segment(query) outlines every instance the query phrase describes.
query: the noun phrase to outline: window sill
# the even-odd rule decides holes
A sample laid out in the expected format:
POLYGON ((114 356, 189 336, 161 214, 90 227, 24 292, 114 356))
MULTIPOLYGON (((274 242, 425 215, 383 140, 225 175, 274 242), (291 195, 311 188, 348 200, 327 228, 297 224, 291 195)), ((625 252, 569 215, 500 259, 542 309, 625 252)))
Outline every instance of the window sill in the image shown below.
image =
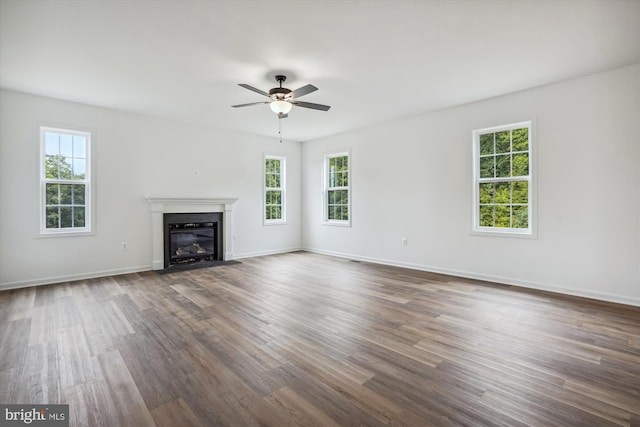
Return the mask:
POLYGON ((533 232, 528 230, 524 231, 506 231, 490 229, 476 229, 471 232, 471 235, 477 236, 492 237, 522 238, 525 239, 537 239, 537 235, 533 232))
POLYGON ((78 237, 93 236, 96 234, 95 231, 70 231, 50 232, 52 231, 46 232, 41 232, 35 237, 40 238, 47 238, 70 237, 78 237))
POLYGON ((274 226, 283 225, 287 225, 287 221, 285 220, 278 220, 276 221, 263 221, 263 225, 266 226, 274 226))
POLYGON ((321 224, 328 226, 346 227, 350 227, 351 225, 351 221, 325 221, 321 224))

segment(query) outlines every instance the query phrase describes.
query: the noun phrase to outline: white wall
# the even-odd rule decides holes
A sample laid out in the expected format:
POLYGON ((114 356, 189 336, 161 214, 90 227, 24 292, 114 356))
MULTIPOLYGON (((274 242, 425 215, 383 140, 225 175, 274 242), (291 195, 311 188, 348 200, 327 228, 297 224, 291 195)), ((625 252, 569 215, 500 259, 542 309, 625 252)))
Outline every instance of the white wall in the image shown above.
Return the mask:
POLYGON ((0 289, 4 288, 149 269, 151 264, 151 212, 145 197, 150 195, 163 196, 239 197, 234 209, 234 234, 238 237, 232 242, 235 258, 299 249, 301 239, 301 148, 299 143, 228 132, 202 126, 132 114, 3 90, 0 95, 0 289), (97 214, 96 235, 84 237, 39 238, 39 125, 86 129, 93 131, 97 198, 97 214), (287 192, 288 220, 287 225, 263 226, 261 214, 262 180, 262 157, 264 152, 286 155, 288 171, 287 192), (128 242, 128 250, 122 250, 122 242, 128 242))
POLYGON ((424 114, 303 144, 303 246, 309 250, 359 259, 485 279, 640 305, 640 64, 612 71, 441 111, 424 114), (472 129, 535 120, 537 203, 536 239, 479 236, 471 234, 472 196, 472 129), (322 155, 348 150, 352 153, 352 228, 322 225, 322 155), (408 238, 408 246, 402 247, 401 238, 408 238))

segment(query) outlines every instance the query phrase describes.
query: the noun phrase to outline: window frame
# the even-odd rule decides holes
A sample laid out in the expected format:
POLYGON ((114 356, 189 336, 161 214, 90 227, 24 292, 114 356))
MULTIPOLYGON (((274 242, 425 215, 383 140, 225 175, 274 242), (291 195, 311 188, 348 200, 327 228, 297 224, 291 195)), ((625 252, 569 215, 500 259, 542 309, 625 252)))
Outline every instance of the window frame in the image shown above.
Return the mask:
MULTIPOLYGON (((473 197, 472 212, 472 234, 476 235, 509 237, 532 238, 537 238, 535 208, 536 204, 535 195, 535 163, 534 158, 535 142, 534 119, 515 123, 472 130, 473 171, 472 176, 473 185, 472 192, 473 197), (480 178, 480 135, 523 128, 528 128, 528 175, 503 177, 480 178), (480 225, 480 184, 490 182, 514 182, 516 181, 526 181, 528 192, 527 210, 528 216, 528 228, 489 227, 480 225)), ((514 154, 512 145, 508 153, 514 154)), ((510 167, 513 171, 513 161, 510 167)), ((514 153, 520 153, 525 151, 518 151, 514 153)))
POLYGON ((328 154, 324 155, 323 182, 323 225, 340 226, 345 226, 350 227, 352 219, 352 193, 351 189, 352 183, 352 166, 350 149, 346 151, 328 154), (329 219, 329 191, 342 191, 346 190, 348 200, 346 205, 348 210, 348 220, 343 220, 329 219), (329 165, 331 158, 346 157, 347 159, 347 167, 348 179, 347 186, 338 186, 330 187, 330 175, 329 165))
POLYGON ((281 155, 265 154, 263 156, 262 166, 263 188, 263 193, 262 213, 263 225, 279 225, 287 223, 286 206, 286 157, 281 155), (281 195, 281 218, 277 219, 267 219, 266 211, 267 205, 267 191, 280 191, 281 195), (280 177, 280 187, 267 187, 267 160, 280 160, 280 169, 279 173, 280 177))
POLYGON ((39 237, 63 237, 95 235, 93 200, 94 201, 93 157, 92 153, 93 139, 92 131, 65 128, 43 125, 39 127, 40 148, 39 153, 39 184, 40 190, 39 233, 39 237), (85 152, 85 178, 82 180, 74 179, 46 178, 46 133, 52 133, 76 136, 80 136, 86 138, 85 152), (84 198, 85 218, 85 227, 47 228, 46 199, 46 185, 51 184, 83 184, 85 187, 84 198))

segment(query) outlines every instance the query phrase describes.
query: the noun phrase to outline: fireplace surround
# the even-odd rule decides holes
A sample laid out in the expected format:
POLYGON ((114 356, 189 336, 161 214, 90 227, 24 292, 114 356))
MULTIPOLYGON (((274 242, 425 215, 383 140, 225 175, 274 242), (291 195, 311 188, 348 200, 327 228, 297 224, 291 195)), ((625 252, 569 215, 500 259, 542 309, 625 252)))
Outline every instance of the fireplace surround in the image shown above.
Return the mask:
POLYGON ((221 238, 221 260, 233 260, 233 208, 238 198, 179 197, 155 196, 150 196, 145 199, 150 203, 152 222, 152 270, 165 270, 164 221, 165 214, 175 214, 221 213, 222 218, 222 226, 217 231, 221 238))

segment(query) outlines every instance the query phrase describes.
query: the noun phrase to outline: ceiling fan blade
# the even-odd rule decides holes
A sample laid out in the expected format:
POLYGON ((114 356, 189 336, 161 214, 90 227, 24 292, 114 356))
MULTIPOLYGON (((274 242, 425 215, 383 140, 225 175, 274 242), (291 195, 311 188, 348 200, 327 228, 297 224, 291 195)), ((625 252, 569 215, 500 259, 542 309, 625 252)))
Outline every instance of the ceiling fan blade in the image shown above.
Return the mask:
POLYGON ((288 114, 286 113, 278 113, 278 117, 279 119, 283 119, 288 117, 288 114))
POLYGON ((308 84, 304 86, 297 89, 292 92, 291 91, 291 96, 294 100, 295 99, 318 90, 318 88, 310 84, 308 84))
POLYGON ((298 106, 317 110, 327 111, 332 107, 325 105, 312 103, 296 101, 291 101, 291 103, 298 106))
POLYGON ((255 102, 243 104, 235 105, 231 106, 235 108, 239 107, 243 107, 255 105, 262 104, 268 104, 271 102, 266 101, 264 102, 255 102))
POLYGON ((247 89, 268 97, 269 97, 269 94, 261 90, 247 84, 238 84, 238 85, 247 89))

